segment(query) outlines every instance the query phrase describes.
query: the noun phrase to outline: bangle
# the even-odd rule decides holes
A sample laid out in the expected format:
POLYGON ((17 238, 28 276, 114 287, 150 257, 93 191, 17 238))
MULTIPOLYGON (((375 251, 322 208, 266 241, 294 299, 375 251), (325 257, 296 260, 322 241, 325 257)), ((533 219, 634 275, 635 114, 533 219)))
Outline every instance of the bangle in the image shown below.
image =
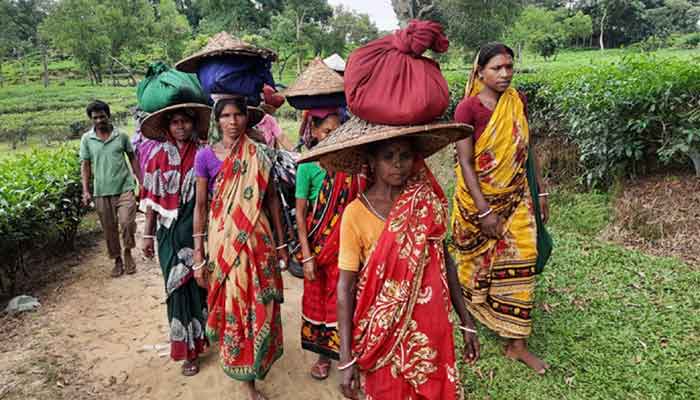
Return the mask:
POLYGON ((144 235, 146 234, 142 235, 142 238, 147 239, 154 239, 157 237, 153 235, 144 235))
POLYGON ((289 244, 285 243, 281 245, 276 247, 276 250, 280 250, 288 247, 288 245, 289 244))
POLYGON ((466 332, 475 334, 478 332, 475 329, 469 328, 465 326, 461 325, 459 325, 458 328, 466 332))
POLYGON ((195 271, 196 271, 202 268, 206 265, 206 259, 199 264, 192 267, 192 270, 195 271))
POLYGON ((549 195, 549 193, 547 192, 542 193, 538 194, 538 197, 542 198, 544 197, 548 197, 549 195))
POLYGON ((312 260, 315 258, 315 255, 312 255, 306 258, 302 259, 302 264, 312 260))
POLYGON ((338 365, 337 368, 340 371, 342 371, 348 368, 354 364, 355 364, 357 360, 356 356, 354 359, 349 362, 343 365, 338 365))
POLYGON ((488 210, 484 212, 477 215, 478 219, 482 219, 490 215, 493 211, 492 207, 491 209, 490 207, 488 210))
POLYGON ((196 233, 191 236, 194 238, 199 237, 203 237, 207 236, 207 233, 196 233))

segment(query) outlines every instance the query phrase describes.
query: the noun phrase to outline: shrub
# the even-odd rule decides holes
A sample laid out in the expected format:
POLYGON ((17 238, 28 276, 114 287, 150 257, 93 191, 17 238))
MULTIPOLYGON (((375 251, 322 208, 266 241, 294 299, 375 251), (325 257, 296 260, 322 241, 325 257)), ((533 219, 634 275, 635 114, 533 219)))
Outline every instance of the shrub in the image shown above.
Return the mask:
POLYGON ((50 243, 58 243, 71 248, 83 213, 81 205, 82 189, 80 179, 80 168, 76 145, 72 144, 53 149, 36 150, 0 160, 0 235, 3 239, 0 243, 0 254, 4 254, 0 262, 0 293, 13 293, 18 272, 24 269, 24 256, 28 251, 39 248, 50 243))

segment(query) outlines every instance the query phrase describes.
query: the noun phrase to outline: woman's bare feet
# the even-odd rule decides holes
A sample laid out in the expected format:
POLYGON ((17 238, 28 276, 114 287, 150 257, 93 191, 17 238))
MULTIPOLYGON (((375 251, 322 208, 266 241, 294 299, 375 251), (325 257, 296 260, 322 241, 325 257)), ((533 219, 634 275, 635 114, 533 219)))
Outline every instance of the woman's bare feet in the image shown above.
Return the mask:
POLYGON ((243 383, 244 385, 244 389, 247 396, 246 396, 248 400, 267 400, 267 398, 255 388, 255 382, 254 380, 252 381, 248 381, 243 383))
POLYGON ((539 375, 544 375, 550 367, 547 363, 542 360, 528 350, 526 339, 510 339, 504 347, 504 354, 508 359, 517 360, 522 362, 534 370, 539 375))

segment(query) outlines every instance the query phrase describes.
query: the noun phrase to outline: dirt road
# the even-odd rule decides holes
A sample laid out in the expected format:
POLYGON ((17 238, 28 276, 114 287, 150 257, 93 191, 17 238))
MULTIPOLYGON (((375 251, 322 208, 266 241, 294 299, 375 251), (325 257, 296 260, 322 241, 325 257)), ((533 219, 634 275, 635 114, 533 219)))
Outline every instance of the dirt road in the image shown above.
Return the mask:
MULTIPOLYGON (((96 245, 83 249, 80 254, 63 261, 70 270, 63 278, 43 289, 39 295, 42 306, 39 311, 15 317, 2 317, 0 331, 0 400, 15 399, 205 399, 209 400, 242 399, 238 383, 225 376, 218 364, 218 354, 214 347, 203 357, 200 374, 189 378, 181 375, 179 363, 172 362, 168 357, 167 326, 163 281, 156 261, 141 261, 137 274, 114 279, 107 277, 112 262, 107 258, 103 242, 99 241, 96 245)), ((273 367, 267 378, 257 385, 269 399, 340 399, 337 390, 337 374, 333 367, 328 381, 318 382, 309 376, 308 371, 315 358, 313 354, 301 350, 299 336, 302 281, 285 274, 285 303, 283 307, 284 341, 285 354, 273 367)))

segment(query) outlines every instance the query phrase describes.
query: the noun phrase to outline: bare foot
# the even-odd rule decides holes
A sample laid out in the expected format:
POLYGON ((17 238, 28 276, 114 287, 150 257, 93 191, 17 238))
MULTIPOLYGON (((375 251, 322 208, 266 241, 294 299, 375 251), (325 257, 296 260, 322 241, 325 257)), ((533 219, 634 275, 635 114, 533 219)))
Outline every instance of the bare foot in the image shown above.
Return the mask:
POLYGON ((267 398, 255 388, 255 381, 247 381, 249 382, 244 382, 244 386, 247 397, 250 400, 267 400, 267 398))
POLYGON ((533 369, 538 375, 544 375, 546 371, 550 366, 545 362, 529 351, 527 347, 527 342, 523 339, 510 339, 504 348, 504 355, 509 359, 521 361, 529 367, 533 369))

